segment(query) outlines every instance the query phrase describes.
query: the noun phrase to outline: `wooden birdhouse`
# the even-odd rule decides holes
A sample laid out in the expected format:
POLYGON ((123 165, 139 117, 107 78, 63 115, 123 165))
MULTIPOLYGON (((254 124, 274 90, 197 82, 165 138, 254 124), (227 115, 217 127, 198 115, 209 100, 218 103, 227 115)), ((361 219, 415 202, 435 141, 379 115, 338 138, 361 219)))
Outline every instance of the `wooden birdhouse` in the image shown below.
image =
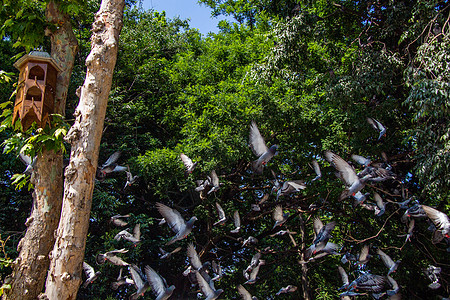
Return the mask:
POLYGON ((43 128, 46 124, 50 122, 49 117, 54 111, 57 76, 61 69, 53 58, 47 52, 35 51, 31 51, 30 53, 20 58, 14 65, 20 71, 18 87, 13 115, 13 125, 19 117, 24 131, 31 126, 34 121, 39 127, 43 128))

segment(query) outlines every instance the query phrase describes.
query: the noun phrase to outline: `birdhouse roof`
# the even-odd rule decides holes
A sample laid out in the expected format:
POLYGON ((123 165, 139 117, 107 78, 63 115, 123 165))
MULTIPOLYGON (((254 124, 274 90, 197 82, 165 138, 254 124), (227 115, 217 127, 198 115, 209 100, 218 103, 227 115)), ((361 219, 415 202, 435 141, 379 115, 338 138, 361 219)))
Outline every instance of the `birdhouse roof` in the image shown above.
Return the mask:
POLYGON ((23 56, 14 63, 14 67, 15 67, 20 70, 20 69, 22 65, 30 60, 35 60, 49 63, 59 72, 63 71, 62 70, 62 69, 57 63, 47 52, 41 51, 31 51, 30 53, 23 56))

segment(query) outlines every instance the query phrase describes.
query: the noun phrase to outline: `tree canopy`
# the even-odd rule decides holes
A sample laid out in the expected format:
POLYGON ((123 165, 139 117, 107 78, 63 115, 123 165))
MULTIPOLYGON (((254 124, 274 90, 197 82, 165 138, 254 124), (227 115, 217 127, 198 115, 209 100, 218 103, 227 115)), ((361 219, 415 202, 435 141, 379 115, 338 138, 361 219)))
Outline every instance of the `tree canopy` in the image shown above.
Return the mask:
MULTIPOLYGON (((85 259, 101 276, 87 286, 79 289, 78 299, 126 299, 137 290, 129 284, 112 290, 121 268, 110 263, 96 264, 98 254, 124 248, 129 251, 118 256, 144 270, 146 264, 163 276, 169 285, 175 285, 174 296, 195 299, 200 289, 183 272, 189 265, 185 251, 192 242, 202 262, 219 262, 225 275, 215 282, 215 287, 223 289, 221 299, 239 299, 238 286, 247 280, 243 274, 257 252, 263 260, 256 283, 244 287, 259 299, 273 299, 281 288, 291 284, 299 288, 286 296, 291 298, 334 299, 343 292, 337 266, 343 267, 352 283, 363 271, 382 276, 386 282, 383 292, 393 289, 386 276, 388 270, 379 255, 381 250, 400 263, 396 272, 388 275, 397 282, 403 299, 436 299, 449 296, 448 258, 450 249, 448 233, 439 240, 439 225, 424 212, 417 219, 412 211, 420 205, 429 206, 449 215, 450 158, 449 93, 449 2, 441 1, 203 1, 214 13, 232 15, 238 23, 221 22, 219 34, 202 35, 185 20, 167 18, 164 13, 129 5, 126 10, 101 144, 99 167, 117 150, 121 153, 117 163, 139 178, 129 186, 125 172, 112 172, 97 180, 94 191, 85 259), (339 169, 326 151, 337 154, 357 172, 383 172, 384 176, 371 174, 359 196, 342 197, 345 185, 335 174, 339 169), (162 217, 157 202, 177 210, 185 221, 196 215, 193 231, 186 238, 165 246, 174 234, 166 224, 158 225, 162 217), (308 249, 318 233, 313 230, 316 217, 324 223, 336 222, 329 241, 337 245, 334 254, 308 260, 308 249), (278 145, 277 154, 265 164, 261 174, 251 167, 257 158, 248 144, 252 121, 256 124, 268 147, 278 145), (127 227, 131 234, 136 224, 140 224, 141 240, 137 243, 113 238, 127 227), (212 170, 219 176, 218 190, 208 193, 210 186, 199 192, 199 181, 212 177, 212 170), (289 216, 283 226, 274 228, 273 213, 279 205, 289 216), (370 260, 366 263, 341 260, 358 254, 365 246, 369 246, 370 260), (301 180, 302 189, 286 194, 276 185, 301 180), (180 158, 182 152, 199 164, 189 175, 180 158), (224 226, 212 225, 218 220, 217 203, 228 218, 224 226), (180 246, 181 250, 167 259, 160 259, 160 248, 171 251, 180 246), (368 119, 380 122, 387 130, 383 136, 369 124, 368 119), (126 227, 115 226, 111 219, 114 215, 125 215, 126 227), (360 155, 373 161, 369 167, 353 160, 351 155, 360 155), (241 230, 234 234, 233 214, 240 213, 241 230), (434 281, 426 271, 431 265, 442 269, 434 281), (375 192, 386 202, 385 213, 379 212, 375 192), (317 161, 322 173, 317 180, 312 161, 317 161), (406 238, 412 220, 416 221, 411 238, 406 238), (294 234, 275 235, 281 228, 294 234), (258 243, 243 244, 251 235, 258 243), (404 208, 400 202, 411 200, 404 208)), ((2 281, 11 272, 10 263, 17 255, 16 247, 25 228, 24 224, 32 206, 31 194, 26 185, 18 189, 11 182, 12 176, 23 171, 17 155, 31 132, 17 132, 7 124, 17 73, 10 58, 21 51, 49 45, 43 34, 30 27, 15 28, 23 15, 37 15, 34 1, 21 1, 26 5, 21 13, 8 4, 0 10, 3 38, 0 42, 0 71, 0 82, 5 92, 1 96, 4 119, 0 136, 5 142, 1 161, 0 262, 2 281)), ((80 48, 69 91, 66 114, 69 125, 77 102, 76 89, 83 82, 92 19, 77 11, 83 10, 96 11, 96 1, 73 6, 73 24, 80 48)), ((128 268, 123 268, 123 277, 130 277, 128 268)))

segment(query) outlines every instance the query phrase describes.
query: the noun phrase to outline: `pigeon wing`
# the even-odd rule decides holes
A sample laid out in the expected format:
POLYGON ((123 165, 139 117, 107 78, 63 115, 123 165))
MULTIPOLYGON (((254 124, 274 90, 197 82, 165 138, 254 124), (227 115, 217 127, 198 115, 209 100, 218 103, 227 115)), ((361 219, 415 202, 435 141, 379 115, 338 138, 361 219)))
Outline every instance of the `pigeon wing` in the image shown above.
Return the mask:
POLYGON ((276 206, 273 212, 272 216, 275 221, 282 222, 284 220, 282 208, 279 204, 278 206, 276 206))
POLYGON ((338 270, 341 277, 341 279, 344 285, 348 285, 349 283, 348 275, 347 274, 345 270, 340 266, 338 266, 338 270))
POLYGON ((181 159, 186 168, 188 169, 192 168, 194 164, 190 158, 186 155, 183 153, 181 153, 180 156, 181 159))
POLYGON ((255 122, 253 121, 250 127, 250 131, 249 140, 250 146, 254 154, 259 157, 263 154, 268 151, 268 149, 262 136, 260 133, 258 128, 255 122))
POLYGON ((225 213, 223 209, 219 203, 218 202, 214 203, 216 204, 216 206, 219 216, 219 220, 221 220, 225 218, 225 213))
POLYGON ((377 253, 380 257, 383 262, 388 269, 392 267, 394 264, 394 262, 386 253, 379 249, 377 249, 377 253))
POLYGON ((170 228, 176 233, 180 232, 185 225, 185 221, 184 220, 178 211, 158 202, 156 204, 157 209, 167 222, 170 228))
POLYGON ((313 224, 314 232, 316 236, 318 235, 321 230, 324 226, 324 225, 320 219, 319 218, 315 218, 313 224))
POLYGON ((113 153, 102 166, 102 168, 105 168, 117 162, 121 154, 121 151, 117 151, 113 153))
POLYGON ((241 226, 241 222, 239 212, 237 209, 234 213, 233 218, 234 216, 234 223, 236 228, 240 227, 241 226))
POLYGON ((190 263, 194 269, 199 270, 202 266, 201 260, 200 259, 192 243, 190 243, 187 248, 187 255, 189 259, 190 263))
POLYGON ((130 266, 129 270, 132 278, 134 282, 135 287, 139 290, 144 284, 144 282, 141 276, 141 272, 137 266, 133 264, 133 265, 130 266))
POLYGON ((83 262, 83 269, 87 277, 87 278, 91 278, 95 276, 95 272, 94 268, 85 262, 83 262))
POLYGON ((144 268, 147 279, 156 295, 159 296, 165 293, 165 286, 163 278, 155 271, 149 266, 148 265, 144 268))
POLYGON ((201 272, 195 272, 196 277, 200 288, 201 288, 203 295, 207 298, 213 295, 214 293, 214 292, 211 287, 206 281, 200 273, 201 272))
POLYGON ((140 228, 140 224, 138 224, 140 223, 136 224, 133 230, 133 237, 137 240, 139 241, 140 239, 141 233, 140 228))
POLYGON ((431 207, 422 204, 422 208, 428 216, 436 226, 437 228, 442 229, 443 229, 446 224, 450 223, 450 218, 444 213, 431 207))
POLYGON ((335 154, 330 151, 326 151, 325 154, 327 161, 331 163, 339 173, 340 174, 340 178, 344 181, 346 185, 351 186, 355 181, 359 179, 354 170, 348 163, 339 156, 335 154))
POLYGON ((252 297, 250 293, 240 284, 239 284, 237 288, 239 293, 241 296, 243 300, 252 300, 252 297))

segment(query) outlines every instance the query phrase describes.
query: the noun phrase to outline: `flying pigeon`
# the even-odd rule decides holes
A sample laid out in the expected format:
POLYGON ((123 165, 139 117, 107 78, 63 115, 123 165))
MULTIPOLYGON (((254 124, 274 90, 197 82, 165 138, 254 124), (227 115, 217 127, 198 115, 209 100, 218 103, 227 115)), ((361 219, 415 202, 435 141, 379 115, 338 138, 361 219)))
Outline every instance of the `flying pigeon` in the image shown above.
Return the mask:
POLYGON ((265 165, 269 162, 276 153, 278 146, 273 144, 270 148, 267 147, 265 142, 255 122, 253 120, 250 128, 249 143, 251 148, 253 152, 258 158, 257 160, 253 161, 252 166, 253 170, 258 174, 261 174, 265 165))
POLYGON ((185 222, 185 221, 177 210, 171 208, 161 203, 157 202, 156 205, 157 209, 164 218, 168 224, 170 228, 174 231, 176 235, 168 242, 167 241, 166 245, 170 245, 174 243, 179 240, 185 239, 192 230, 193 224, 197 219, 194 215, 189 221, 185 222))
POLYGON ((236 229, 231 230, 230 233, 238 233, 240 231, 241 227, 241 222, 239 212, 237 209, 234 213, 233 217, 235 228, 236 229))
POLYGON ((432 283, 427 286, 432 289, 436 289, 440 288, 441 284, 439 283, 439 279, 438 274, 440 274, 442 269, 440 268, 442 267, 436 267, 432 265, 429 265, 425 271, 425 273, 432 282, 432 283))
POLYGON ((257 298, 256 297, 251 295, 240 283, 237 288, 240 295, 241 295, 242 299, 243 300, 257 300, 257 298))
POLYGON ((160 259, 166 259, 170 258, 171 255, 176 253, 180 251, 183 248, 179 247, 175 248, 174 250, 170 252, 166 251, 160 247, 159 248, 159 249, 162 255, 161 255, 160 259))
POLYGON ((297 290, 297 287, 293 285, 288 285, 288 286, 281 288, 276 294, 277 296, 281 294, 293 293, 294 292, 297 290))
POLYGON ((330 234, 331 232, 334 228, 336 224, 335 220, 329 223, 328 223, 324 226, 322 222, 319 218, 315 218, 313 223, 315 238, 312 245, 306 250, 306 252, 305 256, 310 258, 312 254, 315 254, 323 249, 326 245, 331 236, 330 234))
POLYGON ((444 213, 431 207, 422 204, 422 208, 437 228, 436 231, 438 231, 441 233, 441 237, 439 241, 436 242, 438 242, 443 239, 443 237, 450 238, 450 218, 444 213))
POLYGON ((385 208, 386 204, 378 193, 374 192, 374 197, 376 204, 375 211, 375 215, 378 217, 384 214, 385 212, 385 208))
POLYGON ((180 157, 186 169, 185 173, 186 175, 186 176, 192 173, 196 166, 198 162, 193 163, 193 162, 188 156, 181 152, 180 157))
POLYGON ((187 274, 192 272, 194 271, 198 271, 203 270, 208 264, 209 266, 209 262, 202 264, 197 252, 195 249, 194 245, 190 242, 187 248, 187 254, 190 264, 190 268, 189 268, 183 272, 183 276, 187 276, 187 274))
POLYGON ((395 262, 391 259, 391 257, 386 254, 386 253, 379 249, 377 249, 377 253, 380 257, 384 264, 388 269, 388 273, 387 274, 388 276, 392 273, 396 271, 400 262, 400 260, 395 262))
POLYGON ((212 180, 210 176, 207 176, 207 179, 203 180, 196 180, 197 187, 195 189, 196 192, 200 192, 206 189, 206 187, 210 186, 212 184, 212 180))
POLYGON ((111 287, 113 290, 117 290, 120 286, 125 285, 133 285, 134 283, 134 281, 132 279, 123 277, 122 274, 123 269, 121 268, 119 272, 119 275, 115 282, 113 282, 111 283, 111 287))
POLYGON ((402 222, 407 222, 405 221, 409 218, 420 218, 428 216, 422 207, 417 201, 413 206, 409 207, 401 218, 402 222))
POLYGON ((132 300, 138 299, 139 297, 144 296, 145 292, 150 288, 150 284, 137 266, 133 264, 132 266, 131 264, 129 270, 135 286, 137 290, 134 294, 131 295, 129 299, 132 300))
POLYGON ((23 174, 26 174, 31 175, 34 169, 36 162, 36 157, 33 158, 33 159, 29 156, 22 153, 19 153, 19 156, 22 161, 26 166, 26 168, 23 172, 23 174))
POLYGON ((275 233, 270 235, 272 237, 277 236, 281 236, 287 234, 293 235, 297 234, 297 232, 293 232, 288 230, 281 230, 275 233))
POLYGON ((377 293, 383 291, 387 281, 386 277, 378 275, 376 275, 368 273, 363 273, 363 274, 349 284, 348 288, 351 292, 353 290, 366 292, 377 293))
POLYGON ((195 273, 197 281, 202 292, 205 297, 206 300, 213 300, 218 298, 219 296, 223 291, 222 289, 217 289, 217 291, 214 287, 213 281, 210 281, 213 283, 208 283, 202 275, 201 273, 196 271, 195 273))
POLYGON ((121 153, 121 151, 116 151, 111 155, 103 165, 99 168, 97 170, 96 178, 99 180, 103 180, 107 175, 113 172, 124 172, 128 170, 128 168, 126 167, 120 166, 116 163, 120 157, 121 153))
POLYGON ((352 157, 351 158, 359 164, 364 167, 366 167, 370 165, 371 164, 371 160, 362 156, 354 154, 350 156, 352 157))
POLYGON ((289 213, 284 213, 281 206, 279 205, 277 205, 274 210, 272 214, 273 219, 275 222, 275 223, 272 229, 276 228, 275 227, 283 225, 287 220, 289 216, 289 213))
POLYGON ((99 254, 96 256, 96 260, 97 264, 102 264, 108 261, 113 264, 119 266, 128 266, 129 264, 121 259, 121 258, 115 255, 115 254, 120 253, 125 253, 129 251, 125 249, 121 249, 119 250, 115 250, 107 252, 103 254, 99 254))
POLYGON ((131 216, 128 214, 126 215, 115 215, 110 218, 110 222, 114 225, 120 227, 124 227, 128 225, 128 223, 120 219, 123 218, 127 218, 131 216))
POLYGON ((148 283, 149 282, 152 289, 156 296, 156 300, 165 300, 169 299, 173 292, 175 288, 175 286, 174 285, 168 286, 165 279, 161 276, 149 266, 145 266, 144 270, 147 278, 148 283))
POLYGON ((213 226, 220 225, 224 225, 227 219, 227 218, 223 209, 218 202, 215 202, 219 217, 219 220, 213 224, 213 226))
POLYGON ((357 264, 361 266, 366 264, 369 260, 371 256, 369 254, 369 245, 364 245, 361 250, 358 257, 358 261, 357 264))
POLYGON ((261 199, 257 204, 251 204, 251 207, 253 211, 260 211, 261 209, 261 205, 267 201, 270 196, 269 194, 264 194, 264 195, 261 199))
POLYGON ((292 181, 287 181, 283 182, 283 185, 277 191, 277 198, 276 198, 278 201, 279 196, 282 196, 298 192, 306 188, 306 187, 305 183, 301 180, 294 180, 292 181))
POLYGON ((221 267, 220 264, 213 260, 212 262, 212 266, 213 272, 217 275, 211 279, 214 281, 216 281, 222 278, 223 276, 223 272, 221 267))
POLYGON ((252 257, 250 265, 245 269, 244 273, 252 272, 250 271, 255 267, 260 264, 264 265, 265 263, 265 261, 260 259, 261 257, 261 253, 258 252, 252 257))
POLYGON ((211 173, 211 183, 212 187, 208 192, 207 194, 209 195, 210 194, 213 192, 215 192, 219 189, 220 185, 219 183, 219 179, 217 175, 215 170, 212 170, 211 173))
POLYGON ((391 285, 391 289, 386 291, 386 293, 388 296, 392 296, 398 293, 400 289, 399 285, 397 283, 391 276, 387 275, 387 278, 389 282, 391 285))
POLYGON ((380 122, 373 118, 368 117, 367 120, 367 121, 372 127, 373 128, 377 131, 379 131, 379 135, 378 140, 380 140, 386 133, 386 129, 380 122))
POLYGON ((339 289, 339 290, 343 290, 347 289, 348 285, 349 285, 349 281, 348 276, 346 272, 343 267, 339 266, 338 265, 338 270, 343 284, 339 289))
POLYGON ((321 178, 322 175, 319 164, 318 164, 317 160, 314 159, 311 164, 312 164, 312 166, 315 172, 316 176, 315 178, 310 181, 313 182, 321 178))
POLYGON ((254 284, 258 278, 257 276, 259 272, 260 266, 263 265, 261 262, 253 268, 251 269, 250 273, 246 272, 244 272, 244 277, 248 280, 243 284, 254 284))
POLYGON ((140 242, 140 234, 141 236, 140 227, 140 223, 136 224, 133 230, 133 234, 132 234, 126 229, 119 232, 114 238, 114 239, 118 241, 122 239, 132 242, 135 246, 140 242))
POLYGON ((83 262, 83 269, 85 273, 87 278, 84 283, 83 286, 83 288, 85 288, 91 283, 96 280, 101 273, 100 271, 95 272, 94 268, 85 262, 83 262))
POLYGON ((258 239, 254 238, 256 237, 250 236, 245 240, 244 239, 243 243, 242 247, 244 247, 249 244, 256 244, 258 243, 258 239))
POLYGON ((129 167, 127 166, 128 171, 124 171, 126 172, 127 180, 123 189, 125 190, 128 186, 129 187, 136 182, 136 180, 140 177, 137 175, 133 176, 131 172, 129 167))
POLYGON ((339 246, 333 243, 329 242, 328 241, 324 248, 323 247, 320 251, 316 251, 316 255, 312 257, 309 256, 313 253, 307 250, 305 252, 304 259, 305 257, 306 261, 299 261, 300 264, 305 264, 311 262, 328 255, 339 255, 341 254, 336 251, 339 249, 339 246))
POLYGON ((364 188, 366 182, 370 177, 370 175, 366 175, 365 177, 361 178, 358 177, 354 169, 344 160, 339 156, 335 154, 330 151, 326 151, 325 156, 328 162, 330 162, 333 166, 339 173, 339 178, 346 184, 346 188, 343 192, 340 197, 341 200, 346 198, 350 196, 354 196, 358 192, 364 188))

